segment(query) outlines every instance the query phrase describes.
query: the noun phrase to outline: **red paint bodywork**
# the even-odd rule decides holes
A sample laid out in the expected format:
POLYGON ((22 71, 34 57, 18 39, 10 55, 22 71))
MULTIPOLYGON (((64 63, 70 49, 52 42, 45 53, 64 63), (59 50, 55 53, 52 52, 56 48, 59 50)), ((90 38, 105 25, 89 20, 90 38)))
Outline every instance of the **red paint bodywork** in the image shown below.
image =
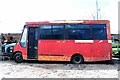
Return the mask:
MULTIPOLYGON (((63 61, 59 59, 61 56, 63 60, 64 61, 70 61, 72 56, 72 55, 77 54, 75 53, 80 54, 83 56, 85 62, 86 61, 97 61, 112 60, 112 45, 110 41, 109 43, 109 40, 111 41, 110 26, 110 24, 108 20, 84 20, 84 22, 79 24, 106 24, 107 26, 107 38, 108 40, 93 40, 93 42, 91 43, 86 41, 85 43, 81 42, 75 42, 75 40, 38 40, 38 60, 49 60, 60 61, 58 60, 63 61), (50 60, 51 56, 53 56, 52 58, 54 57, 55 59, 51 59, 50 60)), ((53 22, 45 21, 43 22, 27 22, 26 25, 28 25, 30 27, 37 27, 38 25, 47 24, 65 24, 69 22, 62 22, 64 23, 55 21, 53 22)), ((27 47, 25 48, 21 47, 19 43, 14 47, 14 52, 19 51, 22 53, 24 59, 27 59, 27 47)))
POLYGON ((27 58, 27 48, 25 48, 21 47, 20 43, 18 42, 14 48, 14 53, 19 52, 23 53, 22 54, 24 59, 27 58))
POLYGON ((102 41, 103 42, 99 43, 100 41, 98 40, 94 40, 93 43, 75 43, 75 40, 39 40, 38 49, 38 53, 39 55, 44 54, 52 54, 56 55, 56 54, 70 57, 74 54, 76 53, 81 54, 84 58, 85 61, 99 61, 106 60, 110 60, 112 59, 111 52, 111 44, 109 44, 107 40, 102 40, 102 41))

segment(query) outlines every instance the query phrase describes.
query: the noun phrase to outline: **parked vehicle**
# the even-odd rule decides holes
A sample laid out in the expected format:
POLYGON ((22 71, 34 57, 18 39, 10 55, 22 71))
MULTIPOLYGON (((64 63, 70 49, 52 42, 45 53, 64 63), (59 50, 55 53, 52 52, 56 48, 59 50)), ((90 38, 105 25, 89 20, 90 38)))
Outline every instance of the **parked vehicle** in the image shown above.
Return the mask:
POLYGON ((12 54, 10 48, 11 46, 15 46, 17 42, 14 36, 9 33, 7 34, 3 34, 2 32, 1 37, 1 55, 0 53, 1 57, 5 57, 3 56, 7 57, 7 56, 11 58, 12 60, 12 54))
POLYGON ((119 39, 115 39, 115 42, 112 43, 112 48, 113 56, 115 57, 119 57, 120 59, 120 43, 119 39))
POLYGON ((18 42, 15 46, 11 46, 10 49, 13 54, 12 55, 15 61, 19 63, 23 61, 24 60, 31 60, 50 61, 70 61, 73 63, 77 64, 82 63, 88 61, 90 62, 95 61, 99 61, 112 60, 112 45, 110 29, 110 25, 108 20, 86 20, 80 21, 82 20, 77 20, 75 21, 52 21, 34 22, 26 22, 26 23, 23 30, 20 42, 18 42))

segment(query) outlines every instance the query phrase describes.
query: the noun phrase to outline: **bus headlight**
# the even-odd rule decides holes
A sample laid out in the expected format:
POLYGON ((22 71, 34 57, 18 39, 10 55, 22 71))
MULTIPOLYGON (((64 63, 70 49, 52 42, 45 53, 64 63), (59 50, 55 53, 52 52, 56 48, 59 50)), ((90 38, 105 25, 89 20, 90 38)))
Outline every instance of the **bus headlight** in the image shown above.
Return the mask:
POLYGON ((10 47, 11 50, 13 50, 13 47, 10 47))
POLYGON ((9 47, 7 50, 7 53, 12 53, 13 51, 13 47, 9 47))
POLYGON ((14 52, 13 51, 13 47, 10 47, 10 53, 14 52))

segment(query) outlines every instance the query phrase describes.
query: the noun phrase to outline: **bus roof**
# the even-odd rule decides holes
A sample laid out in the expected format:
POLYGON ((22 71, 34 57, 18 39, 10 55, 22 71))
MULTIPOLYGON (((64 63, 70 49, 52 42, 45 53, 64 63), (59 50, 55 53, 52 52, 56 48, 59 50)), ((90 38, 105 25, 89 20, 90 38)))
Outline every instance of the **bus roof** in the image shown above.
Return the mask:
POLYGON ((110 21, 106 20, 55 20, 53 21, 47 21, 33 22, 26 22, 25 26, 26 25, 42 25, 45 24, 43 25, 47 24, 45 25, 50 24, 106 24, 110 21))

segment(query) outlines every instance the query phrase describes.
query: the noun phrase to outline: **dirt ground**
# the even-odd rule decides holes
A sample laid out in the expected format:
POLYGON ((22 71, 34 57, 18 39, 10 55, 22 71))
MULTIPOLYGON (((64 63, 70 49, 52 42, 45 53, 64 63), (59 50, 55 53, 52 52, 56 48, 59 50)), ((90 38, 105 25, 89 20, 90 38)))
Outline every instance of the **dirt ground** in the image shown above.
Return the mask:
POLYGON ((119 67, 118 61, 114 60, 113 61, 112 63, 106 62, 89 63, 77 64, 72 64, 68 62, 46 62, 30 61, 32 62, 28 61, 24 61, 23 63, 19 63, 19 64, 11 60, 12 61, 6 60, 4 61, 0 61, 0 79, 3 78, 118 78, 118 65, 119 67))

